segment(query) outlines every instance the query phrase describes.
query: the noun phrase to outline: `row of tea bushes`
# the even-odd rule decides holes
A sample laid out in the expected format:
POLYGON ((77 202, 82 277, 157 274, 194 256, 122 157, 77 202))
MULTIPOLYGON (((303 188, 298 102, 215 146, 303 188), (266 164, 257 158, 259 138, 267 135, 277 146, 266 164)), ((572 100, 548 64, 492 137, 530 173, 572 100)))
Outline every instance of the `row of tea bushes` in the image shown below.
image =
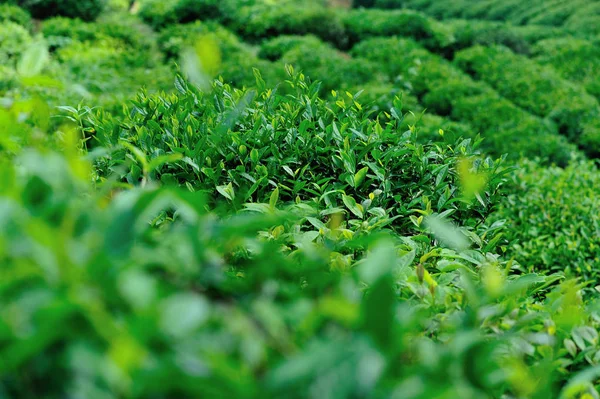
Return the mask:
POLYGON ((354 56, 380 62, 381 68, 392 81, 401 81, 418 98, 421 104, 436 114, 461 122, 465 122, 482 133, 489 150, 498 153, 510 152, 514 156, 540 157, 562 165, 567 163, 573 149, 564 136, 559 135, 554 127, 546 123, 541 119, 523 110, 501 96, 489 86, 475 81, 448 61, 427 51, 415 42, 406 39, 386 38, 377 38, 359 43, 351 52, 354 56))
POLYGON ((464 18, 471 19, 494 20, 506 21, 517 25, 532 24, 563 26, 567 21, 575 19, 583 15, 590 15, 597 14, 600 9, 598 1, 584 0, 534 0, 524 3, 517 0, 461 0, 449 2, 441 2, 433 0, 356 0, 353 4, 357 7, 369 7, 395 9, 400 8, 407 8, 422 11, 438 19, 464 18))
POLYGON ((502 95, 520 107, 540 117, 547 118, 557 125, 558 131, 580 146, 588 155, 597 156, 600 146, 600 106, 595 98, 586 92, 582 87, 562 79, 554 69, 545 67, 521 55, 515 54, 506 48, 498 46, 486 47, 477 46, 457 53, 454 63, 475 78, 485 81, 493 87, 502 95))

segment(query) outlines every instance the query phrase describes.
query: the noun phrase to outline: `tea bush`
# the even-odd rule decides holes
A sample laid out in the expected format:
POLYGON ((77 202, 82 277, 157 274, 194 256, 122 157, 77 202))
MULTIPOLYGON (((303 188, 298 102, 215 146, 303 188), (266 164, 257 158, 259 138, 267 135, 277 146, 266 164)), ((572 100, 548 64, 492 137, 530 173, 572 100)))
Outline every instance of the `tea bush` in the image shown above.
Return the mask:
POLYGON ((43 35, 51 41, 60 42, 61 38, 68 38, 73 40, 82 41, 96 40, 99 39, 100 33, 99 27, 95 24, 85 22, 79 19, 74 19, 63 17, 54 17, 43 22, 41 29, 43 35))
POLYGON ((185 23, 197 20, 201 20, 222 19, 222 1, 218 0, 179 0, 175 12, 179 23, 185 23))
POLYGON ((447 26, 452 30, 453 36, 453 41, 448 47, 452 49, 452 53, 459 50, 477 45, 485 46, 500 45, 510 48, 514 52, 520 54, 529 55, 531 51, 531 47, 538 41, 551 38, 560 37, 564 32, 549 27, 532 25, 526 26, 513 26, 505 23, 479 20, 455 20, 447 22, 447 26))
POLYGON ((583 16, 575 20, 568 20, 565 24, 565 29, 570 33, 575 36, 580 37, 584 39, 597 38, 600 34, 600 29, 598 23, 600 20, 600 15, 589 15, 587 16, 583 16))
MULTIPOLYGON (((125 140, 146 158, 134 164, 120 177, 132 185, 148 179, 183 184, 228 198, 234 203, 265 200, 276 186, 283 201, 302 200, 324 195, 322 199, 326 205, 335 199, 325 194, 343 191, 361 201, 369 200, 369 193, 381 191, 376 203, 386 210, 401 192, 422 192, 438 213, 452 207, 467 220, 465 206, 451 200, 457 192, 446 186, 439 186, 432 191, 416 184, 417 175, 426 181, 435 177, 427 172, 429 161, 413 171, 410 166, 421 152, 407 153, 404 167, 399 147, 394 144, 405 131, 396 131, 395 126, 400 123, 401 110, 394 108, 396 116, 383 127, 377 120, 368 119, 357 99, 341 93, 336 96, 335 113, 331 112, 327 103, 319 99, 316 84, 308 86, 300 75, 293 75, 294 86, 301 90, 292 101, 279 102, 268 90, 257 93, 233 90, 226 85, 217 84, 218 96, 231 99, 221 105, 187 85, 179 84, 180 92, 164 99, 142 95, 136 100, 129 120, 112 120, 101 117, 93 121, 95 137, 101 147, 117 149, 108 162, 103 164, 103 176, 117 167, 111 163, 128 161, 127 151, 119 149, 121 140, 125 140), (207 119, 192 114, 192 104, 199 102, 204 114, 235 114, 236 119, 223 127, 221 118, 207 119), (156 157, 168 159, 181 154, 182 158, 152 171, 143 165, 156 157), (196 140, 197 134, 213 131, 219 136, 208 136, 192 146, 190 140, 196 140), (268 115, 281 116, 266 126, 256 125, 268 115), (340 144, 343 149, 337 152, 316 143, 340 144), (161 133, 163 129, 178 135, 166 141, 161 133), (297 117, 309 119, 296 128, 297 117), (222 145, 231 149, 226 154, 220 151, 222 145), (224 193, 215 187, 228 187, 228 191, 224 193), (154 115, 152 119, 142 118, 143 114, 154 115), (340 176, 336 181, 330 180, 330 175, 340 176), (310 152, 301 151, 306 146, 314 150, 310 152)), ((357 208, 350 211, 358 213, 360 219, 367 216, 361 209, 368 208, 358 202, 357 208)), ((410 135, 404 134, 406 141, 410 135)))
POLYGON ((294 1, 278 5, 268 4, 261 4, 240 7, 235 14, 235 18, 231 23, 232 28, 242 37, 251 41, 256 41, 263 38, 282 35, 299 35, 312 34, 327 42, 331 43, 340 48, 347 48, 347 37, 342 19, 336 11, 326 7, 294 5, 294 1))
POLYGON ((596 36, 600 34, 600 30, 598 27, 597 22, 600 18, 600 6, 595 2, 580 6, 565 22, 563 26, 569 32, 576 36, 587 39, 595 35, 596 36))
POLYGON ((151 26, 157 29, 163 28, 171 24, 192 22, 198 20, 221 20, 227 15, 226 11, 232 8, 233 4, 228 4, 228 1, 210 0, 146 0, 141 3, 141 7, 139 13, 140 17, 151 26))
POLYGON ((186 48, 194 48, 198 45, 202 46, 206 43, 214 43, 219 50, 221 62, 214 73, 223 76, 227 83, 232 83, 240 87, 245 86, 254 86, 255 80, 252 70, 253 66, 263 71, 265 80, 272 84, 276 84, 283 75, 283 65, 276 66, 269 62, 258 58, 252 48, 238 39, 236 35, 219 24, 214 22, 197 22, 191 24, 173 25, 161 31, 158 38, 158 46, 167 59, 177 59, 186 48))
POLYGON ((378 73, 376 64, 360 59, 355 59, 312 36, 288 36, 284 35, 272 40, 263 42, 259 52, 259 56, 277 61, 281 68, 286 64, 292 65, 309 76, 318 78, 324 76, 328 76, 327 80, 321 82, 322 93, 328 93, 332 90, 347 89, 367 84, 371 82, 375 84, 382 81, 383 77, 378 73), (337 71, 334 75, 330 74, 333 70, 337 71))
POLYGON ((412 11, 396 10, 391 11, 387 10, 350 10, 343 18, 344 24, 351 43, 354 44, 364 39, 372 37, 389 36, 403 36, 410 37, 419 42, 424 46, 431 49, 439 49, 445 46, 452 41, 451 32, 443 25, 421 14, 412 11))
POLYGON ((258 54, 261 57, 272 61, 276 61, 282 58, 285 53, 299 46, 318 47, 322 45, 322 41, 313 35, 306 35, 302 36, 292 35, 282 35, 273 39, 267 40, 262 43, 258 54))
POLYGON ((202 37, 207 35, 217 42, 220 50, 225 57, 231 56, 238 52, 242 52, 249 53, 249 47, 241 42, 236 35, 219 24, 214 22, 198 22, 200 21, 191 24, 173 25, 160 31, 157 41, 160 50, 164 53, 167 58, 178 58, 185 46, 192 46, 202 37))
POLYGON ((363 59, 355 59, 343 53, 324 43, 315 43, 305 42, 293 48, 284 54, 281 60, 282 63, 293 65, 304 72, 309 76, 329 76, 328 80, 321 83, 323 92, 328 92, 332 90, 346 89, 374 81, 380 80, 376 64, 370 61, 363 59), (335 74, 329 74, 335 69, 335 74))
POLYGON ((96 19, 103 10, 106 5, 106 0, 16 0, 19 6, 29 11, 35 18, 44 19, 56 16, 63 16, 73 18, 79 18, 86 21, 91 21, 96 19))
POLYGON ((598 129, 600 125, 600 107, 597 100, 580 87, 563 79, 552 69, 543 67, 525 57, 517 55, 505 48, 495 46, 486 48, 479 46, 456 53, 455 64, 478 79, 482 79, 494 87, 502 95, 521 107, 541 117, 547 117, 556 123, 559 131, 573 141, 579 144, 583 150, 591 155, 598 154, 598 147, 600 143, 596 141, 600 135, 598 129))
POLYGON ((55 76, 62 81, 62 85, 70 86, 71 90, 54 90, 52 95, 46 94, 52 106, 59 106, 67 104, 77 104, 84 100, 88 100, 93 97, 95 106, 101 106, 112 112, 121 110, 123 101, 131 97, 131 94, 143 84, 150 91, 165 90, 172 86, 173 76, 172 68, 165 65, 156 65, 150 55, 146 59, 134 56, 131 52, 131 48, 119 40, 113 39, 95 41, 93 47, 87 42, 75 41, 61 47, 55 52, 55 58, 61 67, 55 71, 55 76), (122 70, 127 70, 128 74, 118 74, 122 70), (76 82, 76 86, 69 83, 76 82))
POLYGON ((160 29, 172 24, 177 23, 177 16, 175 12, 178 0, 145 0, 141 5, 138 14, 141 19, 155 29, 160 29))
POLYGON ((455 18, 474 19, 509 22, 518 25, 535 24, 560 27, 581 17, 593 15, 597 3, 586 0, 576 0, 572 1, 556 0, 552 1, 542 0, 534 0, 527 2, 515 0, 460 0, 449 2, 443 2, 432 0, 373 0, 367 4, 360 1, 354 2, 355 6, 373 7, 387 9, 406 8, 421 11, 437 19, 451 19, 455 18))
POLYGON ((3 22, 0 26, 0 64, 7 66, 15 66, 20 55, 26 50, 33 40, 30 34, 25 27, 12 22, 3 22))
POLYGON ((530 269, 543 270, 561 270, 583 278, 589 288, 594 288, 600 281, 595 264, 600 260, 600 248, 597 241, 599 230, 598 220, 594 217, 600 204, 595 193, 600 177, 597 167, 593 162, 581 161, 569 165, 566 169, 554 168, 542 168, 531 162, 525 162, 514 177, 514 181, 511 186, 511 193, 503 203, 497 217, 509 219, 512 224, 509 229, 514 245, 510 246, 511 255, 530 265, 530 269))
POLYGON ((48 41, 58 47, 68 44, 74 40, 82 42, 89 41, 94 41, 106 39, 117 39, 127 46, 129 46, 139 52, 144 53, 155 49, 155 40, 154 36, 146 26, 142 25, 138 19, 133 17, 115 17, 108 15, 102 17, 98 23, 89 23, 76 19, 61 17, 56 17, 43 21, 41 27, 41 31, 48 41))
POLYGON ((557 38, 540 41, 534 48, 532 55, 537 63, 550 66, 558 72, 566 79, 580 84, 585 88, 587 92, 593 95, 597 98, 600 98, 600 83, 597 78, 596 72, 600 66, 600 51, 597 46, 590 42, 585 40, 569 38, 557 38))
POLYGON ((574 1, 565 2, 550 6, 529 20, 528 23, 537 24, 542 24, 556 26, 562 26, 572 14, 581 7, 589 4, 589 2, 581 0, 572 0, 574 1))
POLYGON ((20 25, 28 29, 32 29, 32 20, 31 16, 28 12, 21 8, 11 4, 0 4, 0 22, 4 23, 7 22, 12 22, 20 25))

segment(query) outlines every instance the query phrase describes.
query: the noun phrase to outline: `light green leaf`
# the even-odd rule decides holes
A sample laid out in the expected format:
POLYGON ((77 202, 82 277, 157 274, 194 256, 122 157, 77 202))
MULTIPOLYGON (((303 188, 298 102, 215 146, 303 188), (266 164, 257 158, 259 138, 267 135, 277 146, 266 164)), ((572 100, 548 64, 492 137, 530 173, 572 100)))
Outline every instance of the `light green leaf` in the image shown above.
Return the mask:
POLYGON ((49 60, 49 53, 46 44, 42 41, 37 41, 26 49, 17 63, 17 71, 21 76, 28 77, 34 76, 39 74, 49 60))
POLYGON ((174 162, 178 160, 182 159, 183 155, 179 153, 171 153, 173 154, 162 155, 155 158, 150 161, 148 165, 148 171, 151 171, 167 163, 174 162))
POLYGON ((442 218, 437 215, 432 215, 425 218, 425 225, 430 231, 442 244, 458 251, 462 251, 467 250, 470 244, 467 238, 457 227, 447 220, 442 218))
POLYGON ((271 194, 269 204, 271 209, 274 210, 278 201, 279 197, 279 190, 277 186, 271 194))
POLYGON ((354 187, 359 187, 360 185, 364 180, 366 176, 369 169, 370 168, 366 166, 359 170, 354 176, 354 187))
POLYGON ((362 206, 356 202, 356 201, 353 197, 342 194, 342 199, 347 208, 357 217, 362 219, 364 214, 362 208, 362 206))
POLYGON ((231 182, 230 184, 218 186, 216 188, 218 192, 226 198, 232 201, 235 197, 235 193, 231 182))

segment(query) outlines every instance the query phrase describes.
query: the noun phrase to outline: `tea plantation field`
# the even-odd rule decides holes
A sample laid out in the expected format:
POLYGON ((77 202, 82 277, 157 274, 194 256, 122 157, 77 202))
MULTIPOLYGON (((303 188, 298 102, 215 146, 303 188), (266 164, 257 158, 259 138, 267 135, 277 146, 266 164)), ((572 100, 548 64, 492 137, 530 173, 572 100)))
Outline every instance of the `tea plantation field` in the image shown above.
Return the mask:
POLYGON ((312 398, 477 399, 600 399, 600 1, 585 0, 261 0, 0 0, 0 398, 30 399, 312 398))

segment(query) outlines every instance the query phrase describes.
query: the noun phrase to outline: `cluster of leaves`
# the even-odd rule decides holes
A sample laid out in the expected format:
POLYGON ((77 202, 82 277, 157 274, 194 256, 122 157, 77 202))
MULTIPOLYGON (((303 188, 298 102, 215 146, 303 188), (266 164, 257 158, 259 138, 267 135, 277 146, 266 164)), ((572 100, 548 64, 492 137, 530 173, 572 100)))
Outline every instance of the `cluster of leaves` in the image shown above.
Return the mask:
MULTIPOLYGON (((332 105, 318 97, 319 83, 308 85, 302 74, 297 74, 289 67, 291 86, 298 92, 284 101, 273 90, 266 88, 259 72, 255 71, 259 91, 237 90, 219 82, 215 89, 219 97, 227 100, 218 102, 178 78, 178 92, 168 96, 140 94, 125 118, 107 118, 101 111, 91 121, 95 140, 102 148, 115 148, 111 155, 98 161, 100 177, 108 177, 123 164, 129 165, 118 176, 128 183, 135 184, 150 180, 189 186, 210 193, 219 193, 238 206, 249 201, 263 201, 278 187, 280 198, 287 201, 302 200, 318 197, 321 205, 334 203, 341 205, 356 204, 349 212, 360 219, 369 219, 368 205, 378 204, 386 213, 400 197, 412 199, 394 211, 409 212, 416 204, 427 209, 427 200, 435 212, 445 212, 449 206, 463 218, 470 218, 456 197, 461 193, 450 186, 440 184, 432 191, 418 183, 421 179, 440 182, 450 167, 442 167, 428 157, 426 149, 401 150, 412 133, 397 130, 403 121, 400 101, 395 103, 386 125, 368 116, 356 97, 348 93, 335 93, 336 102, 332 105), (373 192, 378 192, 377 198, 370 198, 373 192)), ((479 215, 487 214, 494 196, 480 199, 483 208, 477 211, 479 215)), ((496 168, 493 163, 483 162, 480 168, 496 168)), ((469 140, 461 145, 470 148, 469 140)), ((463 151, 459 145, 456 157, 463 151)))

